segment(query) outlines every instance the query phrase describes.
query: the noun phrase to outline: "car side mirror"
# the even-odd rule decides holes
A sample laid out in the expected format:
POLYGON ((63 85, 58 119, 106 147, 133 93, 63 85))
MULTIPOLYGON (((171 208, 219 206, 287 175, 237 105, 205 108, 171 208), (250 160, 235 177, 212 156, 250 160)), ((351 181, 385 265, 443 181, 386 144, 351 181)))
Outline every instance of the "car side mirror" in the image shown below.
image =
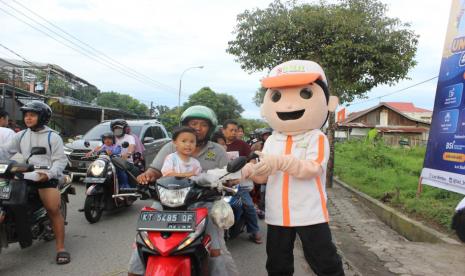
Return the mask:
POLYGON ((156 140, 152 137, 145 137, 143 141, 144 144, 149 144, 154 142, 156 140))
POLYGON ((236 172, 240 170, 246 165, 248 161, 246 157, 241 156, 230 161, 227 165, 226 169, 228 173, 232 173, 236 172))
POLYGON ((124 142, 123 142, 121 146, 123 147, 121 148, 128 148, 129 147, 129 143, 126 141, 124 142))
POLYGON ((88 148, 89 146, 90 148, 90 142, 88 141, 84 141, 84 146, 88 148))

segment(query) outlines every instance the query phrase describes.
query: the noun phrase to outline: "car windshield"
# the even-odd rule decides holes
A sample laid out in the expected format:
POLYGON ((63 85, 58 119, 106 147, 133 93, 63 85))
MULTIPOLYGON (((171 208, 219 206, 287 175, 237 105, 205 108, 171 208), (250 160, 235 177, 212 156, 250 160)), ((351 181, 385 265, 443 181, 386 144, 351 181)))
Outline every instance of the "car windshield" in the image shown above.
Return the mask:
MULTIPOLYGON (((101 124, 94 127, 85 134, 83 138, 85 140, 99 140, 101 139, 101 135, 105 133, 106 132, 111 132, 109 124, 101 124)), ((131 132, 139 136, 140 136, 141 126, 130 126, 131 130, 131 132)))

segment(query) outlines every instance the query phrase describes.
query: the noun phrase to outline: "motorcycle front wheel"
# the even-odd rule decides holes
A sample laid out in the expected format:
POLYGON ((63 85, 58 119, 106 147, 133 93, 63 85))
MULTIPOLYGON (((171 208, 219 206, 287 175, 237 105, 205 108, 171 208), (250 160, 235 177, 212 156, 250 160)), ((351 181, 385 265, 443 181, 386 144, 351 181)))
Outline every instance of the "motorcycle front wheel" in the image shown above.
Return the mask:
POLYGON ((101 199, 103 195, 96 195, 94 196, 87 196, 85 201, 84 210, 85 216, 89 223, 95 223, 99 221, 103 212, 103 208, 100 205, 101 199))

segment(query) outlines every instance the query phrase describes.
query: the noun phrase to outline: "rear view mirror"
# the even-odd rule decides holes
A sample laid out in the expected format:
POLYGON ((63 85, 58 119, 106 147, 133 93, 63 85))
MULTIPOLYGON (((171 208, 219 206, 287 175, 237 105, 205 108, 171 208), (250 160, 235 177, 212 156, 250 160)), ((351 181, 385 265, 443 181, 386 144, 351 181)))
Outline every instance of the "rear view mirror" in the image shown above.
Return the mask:
POLYGON ((31 149, 31 153, 30 156, 35 155, 42 155, 46 154, 46 148, 44 147, 34 147, 31 149))
POLYGON ((29 156, 26 161, 27 164, 29 160, 32 156, 37 155, 42 155, 46 154, 46 148, 44 147, 32 147, 31 152, 29 156))
POLYGON ((236 172, 240 170, 246 165, 248 161, 246 157, 242 157, 242 156, 232 160, 227 164, 227 168, 226 169, 228 173, 232 173, 236 172))

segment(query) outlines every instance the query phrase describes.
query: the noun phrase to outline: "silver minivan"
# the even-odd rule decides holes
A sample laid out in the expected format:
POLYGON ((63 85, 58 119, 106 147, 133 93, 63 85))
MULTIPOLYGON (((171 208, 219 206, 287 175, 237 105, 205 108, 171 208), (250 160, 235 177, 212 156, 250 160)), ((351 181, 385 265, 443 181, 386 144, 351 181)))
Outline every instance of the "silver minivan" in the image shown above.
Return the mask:
MULTIPOLYGON (((64 150, 66 155, 68 158, 68 164, 67 169, 73 178, 81 177, 85 176, 87 168, 91 161, 82 159, 87 152, 96 147, 101 145, 101 135, 106 132, 111 132, 110 127, 110 121, 104 121, 91 129, 83 136, 76 140, 71 140, 65 144, 64 150), (86 147, 84 142, 88 142, 90 146, 86 147)), ((162 146, 171 140, 164 126, 158 120, 126 120, 130 128, 132 133, 136 134, 141 140, 145 147, 145 150, 143 154, 147 166, 151 163, 162 146)))

